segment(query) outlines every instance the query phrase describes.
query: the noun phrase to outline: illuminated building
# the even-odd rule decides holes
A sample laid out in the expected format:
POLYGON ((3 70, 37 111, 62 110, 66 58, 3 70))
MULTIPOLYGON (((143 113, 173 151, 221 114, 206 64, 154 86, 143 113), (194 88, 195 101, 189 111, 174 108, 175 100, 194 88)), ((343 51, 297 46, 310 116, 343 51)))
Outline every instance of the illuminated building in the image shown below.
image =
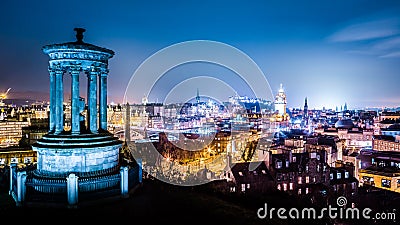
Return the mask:
POLYGON ((387 135, 375 135, 373 138, 373 149, 377 151, 391 151, 400 152, 400 136, 398 136, 397 140, 395 137, 387 135))
POLYGON ((283 85, 281 84, 277 96, 276 94, 274 105, 275 103, 275 110, 279 115, 284 116, 286 113, 286 103, 287 105, 286 99, 286 95, 283 88, 283 85))
MULTIPOLYGON (((316 138, 307 138, 299 137, 285 139, 285 146, 273 146, 268 150, 260 150, 265 152, 264 162, 267 166, 266 173, 270 174, 274 178, 275 188, 273 189, 288 193, 295 196, 317 196, 322 192, 338 195, 350 196, 357 191, 358 181, 353 175, 352 171, 345 167, 335 168, 336 154, 336 149, 329 145, 324 144, 324 140, 319 140, 316 138)), ((252 182, 248 187, 252 187, 252 182)))
POLYGON ((25 127, 29 126, 29 122, 27 121, 1 121, 0 124, 0 147, 17 146, 19 141, 22 137, 22 128, 25 127))
POLYGON ((329 177, 330 175, 330 180, 329 185, 334 191, 337 195, 337 196, 341 196, 350 197, 357 193, 357 191, 359 184, 358 177, 354 176, 353 171, 354 173, 354 169, 343 166, 344 167, 332 167, 328 170, 330 171, 329 177))
POLYGON ((384 112, 380 112, 379 115, 378 120, 381 121, 388 119, 393 120, 395 120, 400 119, 400 112, 382 111, 384 112))
POLYGON ((289 120, 289 116, 287 112, 287 107, 286 109, 287 102, 286 95, 282 84, 280 84, 280 88, 276 96, 275 97, 274 105, 275 109, 275 113, 273 117, 271 118, 273 121, 280 122, 287 121, 289 120))
POLYGON ((370 168, 364 169, 360 169, 359 172, 359 177, 360 185, 373 188, 377 188, 391 191, 400 193, 400 170, 391 168, 393 169, 385 168, 387 169, 372 167, 370 168))
POLYGON ((382 128, 380 131, 381 134, 384 135, 389 135, 394 137, 399 136, 400 136, 400 123, 395 123, 391 125, 386 128, 382 128))
POLYGON ((0 167, 9 166, 12 164, 16 165, 18 167, 24 167, 37 161, 37 154, 29 147, 20 147, 14 146, 12 147, 2 148, 0 152, 0 167))
POLYGON ((354 163, 355 161, 354 157, 358 155, 360 149, 365 148, 372 148, 372 145, 374 133, 374 129, 365 129, 353 127, 351 120, 346 120, 347 122, 341 123, 337 123, 340 121, 345 121, 343 120, 339 120, 336 124, 336 128, 320 129, 316 129, 316 132, 321 135, 325 135, 329 136, 336 137, 340 140, 341 156, 337 160, 344 160, 344 162, 349 162, 354 163))
POLYGON ((400 152, 392 151, 366 151, 364 152, 360 152, 359 160, 360 168, 358 174, 360 185, 365 187, 382 189, 400 193, 400 152))

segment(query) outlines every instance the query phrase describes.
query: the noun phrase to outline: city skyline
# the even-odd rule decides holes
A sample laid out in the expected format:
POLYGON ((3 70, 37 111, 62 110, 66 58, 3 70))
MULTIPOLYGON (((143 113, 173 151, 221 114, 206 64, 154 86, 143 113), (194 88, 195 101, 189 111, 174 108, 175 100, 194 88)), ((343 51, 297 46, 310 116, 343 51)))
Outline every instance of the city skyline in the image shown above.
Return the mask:
MULTIPOLYGON (((108 102, 122 102, 126 85, 134 72, 146 59, 159 50, 174 44, 190 40, 211 40, 228 44, 244 52, 260 67, 270 85, 273 96, 278 92, 280 82, 284 86, 288 99, 288 107, 293 108, 303 107, 306 96, 310 109, 324 107, 333 109, 347 103, 349 108, 373 107, 398 107, 400 102, 400 93, 397 88, 400 78, 397 74, 400 68, 400 16, 400 4, 396 1, 371 1, 327 2, 322 4, 316 1, 290 2, 274 1, 245 3, 237 1, 221 2, 190 2, 169 1, 156 4, 136 1, 111 5, 99 2, 94 3, 88 2, 66 4, 62 2, 49 1, 39 5, 28 1, 25 8, 21 8, 17 3, 9 2, 3 7, 0 23, 3 31, 0 36, 3 50, 0 54, 2 71, 0 78, 0 93, 12 88, 9 94, 10 99, 20 93, 30 93, 31 97, 48 92, 47 56, 41 51, 41 47, 47 44, 74 41, 73 27, 83 27, 87 29, 84 35, 85 42, 109 48, 117 53, 110 61, 110 77, 108 102)), ((169 86, 160 86, 161 92, 181 84, 187 84, 180 93, 189 91, 188 87, 192 87, 191 96, 195 96, 197 87, 203 94, 219 99, 228 98, 227 90, 242 90, 235 80, 223 80, 233 72, 213 65, 197 64, 186 64, 169 71, 160 81, 169 81, 169 86), (214 92, 207 93, 210 82, 217 79, 224 82, 212 82, 214 92), (205 78, 194 87, 192 82, 199 81, 200 75, 205 78)), ((137 97, 141 98, 144 93, 137 93, 137 97)), ((83 86, 81 94, 86 94, 83 86)))

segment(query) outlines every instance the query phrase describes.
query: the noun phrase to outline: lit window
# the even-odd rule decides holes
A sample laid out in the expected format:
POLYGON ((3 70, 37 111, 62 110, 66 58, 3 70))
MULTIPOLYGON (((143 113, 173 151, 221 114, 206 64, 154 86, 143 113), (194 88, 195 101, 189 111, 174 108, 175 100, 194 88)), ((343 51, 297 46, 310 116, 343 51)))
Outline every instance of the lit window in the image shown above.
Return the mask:
POLYGON ((309 176, 306 176, 306 183, 309 183, 309 176))
POLYGON ((293 156, 292 159, 293 162, 296 162, 296 156, 293 156))
POLYGON ((286 191, 287 191, 287 184, 285 183, 283 183, 283 190, 286 191))
POLYGON ((298 184, 302 184, 302 177, 298 177, 298 184))
POLYGON ((293 190, 293 183, 289 183, 289 190, 293 190))
POLYGON ((345 173, 345 178, 349 178, 349 172, 347 170, 345 173))
POLYGON ((250 183, 247 184, 247 189, 250 189, 250 183))
POLYGON ((246 184, 241 184, 241 191, 244 192, 245 192, 246 186, 246 184))
POLYGON ((309 166, 307 164, 305 169, 307 173, 309 170, 309 166))
POLYGON ((308 194, 309 192, 309 188, 306 188, 305 193, 308 194))
POLYGON ((281 190, 281 185, 279 183, 277 186, 278 191, 279 190, 281 190))
POLYGON ((320 172, 320 165, 318 163, 317 168, 317 172, 320 172))
POLYGON ((24 163, 28 164, 31 163, 32 163, 33 159, 32 161, 32 157, 25 157, 24 159, 24 163))
POLYGON ((277 161, 276 164, 276 168, 278 169, 282 168, 282 162, 281 161, 277 161))
POLYGON ((282 179, 282 174, 281 173, 277 173, 277 181, 281 181, 282 179))
POLYGON ((339 172, 337 172, 337 179, 341 179, 341 173, 339 172))
POLYGON ((301 195, 302 193, 302 191, 300 187, 298 190, 298 195, 301 195))
POLYGON ((391 188, 391 180, 383 179, 382 180, 381 186, 383 187, 390 188, 391 188))
POLYGON ((313 183, 316 183, 316 176, 314 176, 313 179, 313 183))
POLYGON ((330 180, 333 180, 333 173, 330 173, 330 180))

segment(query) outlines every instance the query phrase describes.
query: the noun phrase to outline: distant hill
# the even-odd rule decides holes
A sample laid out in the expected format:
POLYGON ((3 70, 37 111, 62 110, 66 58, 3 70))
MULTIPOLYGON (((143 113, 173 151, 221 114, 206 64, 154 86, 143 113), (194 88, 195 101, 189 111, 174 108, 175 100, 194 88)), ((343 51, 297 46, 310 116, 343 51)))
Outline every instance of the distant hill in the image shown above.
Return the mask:
POLYGON ((49 101, 49 93, 45 92, 37 91, 13 91, 11 88, 11 90, 8 94, 8 98, 4 101, 15 100, 25 100, 44 101, 49 101))
POLYGON ((6 105, 14 105, 18 107, 19 106, 27 105, 31 105, 32 103, 43 102, 48 102, 46 101, 42 101, 31 99, 7 99, 3 101, 6 105))

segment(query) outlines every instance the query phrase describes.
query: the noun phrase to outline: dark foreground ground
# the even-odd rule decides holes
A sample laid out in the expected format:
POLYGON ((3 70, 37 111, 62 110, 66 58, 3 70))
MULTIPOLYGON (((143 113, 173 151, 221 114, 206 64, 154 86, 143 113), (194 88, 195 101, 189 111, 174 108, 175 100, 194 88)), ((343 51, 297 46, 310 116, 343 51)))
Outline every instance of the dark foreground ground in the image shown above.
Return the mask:
MULTIPOLYGON (((115 199, 82 206, 74 209, 46 206, 36 207, 38 206, 15 207, 15 203, 4 189, 4 187, 0 195, 0 219, 3 221, 14 221, 17 223, 25 223, 40 222, 44 224, 71 223, 84 223, 90 225, 98 223, 103 224, 175 224, 186 224, 184 225, 197 224, 251 225, 266 224, 319 224, 324 225, 333 224, 332 221, 316 220, 300 221, 302 220, 261 219, 257 217, 257 209, 263 206, 263 202, 267 202, 276 207, 286 207, 284 208, 296 207, 301 208, 305 206, 293 199, 284 195, 274 194, 259 199, 255 198, 235 198, 214 193, 208 191, 197 187, 183 187, 166 184, 160 181, 154 180, 144 180, 143 184, 128 198, 122 199, 115 199)), ((353 221, 350 223, 333 223, 336 224, 370 224, 363 221, 353 221)), ((386 224, 397 224, 391 222, 386 224)))
MULTIPOLYGON (((277 220, 261 219, 257 217, 257 208, 250 204, 228 199, 205 191, 199 191, 195 188, 191 187, 182 187, 170 185, 156 180, 144 180, 143 185, 136 190, 129 198, 123 199, 115 199, 107 201, 98 202, 93 205, 87 205, 72 209, 48 206, 44 207, 31 206, 21 207, 16 207, 14 202, 4 189, 0 195, 0 219, 4 221, 28 222, 37 221, 50 224, 70 222, 77 223, 83 223, 83 221, 90 225, 97 223, 108 223, 115 224, 119 223, 130 224, 199 224, 241 224, 246 225, 257 224, 292 224, 287 221, 281 220, 277 220)), ((260 204, 258 208, 264 206, 260 204)), ((278 195, 275 199, 279 199, 278 195)))

